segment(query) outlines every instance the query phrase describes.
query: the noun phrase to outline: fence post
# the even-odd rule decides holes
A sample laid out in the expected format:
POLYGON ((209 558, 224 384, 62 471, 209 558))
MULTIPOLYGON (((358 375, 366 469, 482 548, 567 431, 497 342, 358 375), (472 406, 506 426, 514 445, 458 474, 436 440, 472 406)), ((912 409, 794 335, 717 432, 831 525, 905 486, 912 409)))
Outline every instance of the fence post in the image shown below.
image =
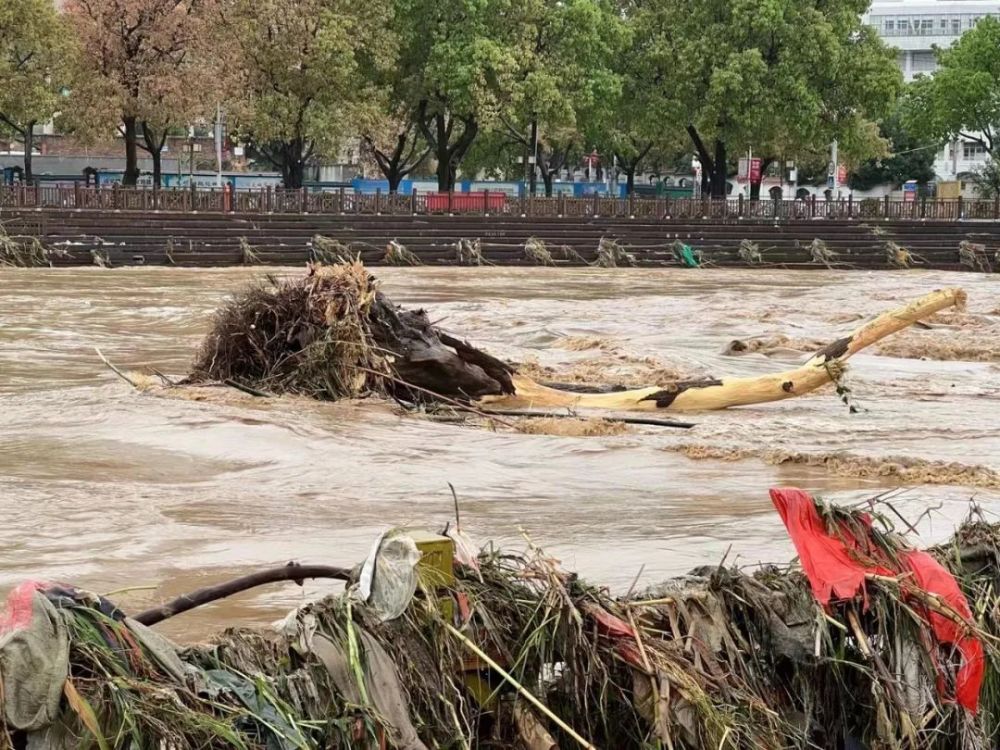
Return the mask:
POLYGON ((410 204, 411 214, 416 215, 417 211, 417 191, 416 187, 411 189, 410 204))
POLYGON ((957 200, 957 215, 956 219, 961 221, 963 217, 963 197, 960 193, 957 200))
POLYGON ((738 197, 737 216, 738 218, 742 218, 744 213, 744 197, 741 192, 738 197))
POLYGON ((382 202, 381 189, 376 187, 375 196, 374 211, 375 215, 381 215, 381 204, 382 202))
POLYGON ((488 217, 489 213, 489 193, 488 189, 484 189, 483 194, 483 200, 484 204, 483 215, 488 217))
POLYGON ((73 191, 74 199, 74 208, 80 209, 81 205, 81 192, 80 185, 78 181, 74 181, 73 191))
POLYGON ((1000 219, 1000 193, 994 199, 994 219, 1000 219))
POLYGON ((926 219, 926 210, 927 196, 924 194, 921 198, 920 211, 920 219, 926 219))
POLYGON ((592 215, 597 218, 599 209, 599 195, 595 188, 593 195, 593 208, 592 215))
POLYGON ((628 213, 630 218, 634 217, 635 213, 635 199, 634 192, 629 192, 628 197, 628 213))
POLYGON ((853 192, 848 197, 847 203, 848 207, 848 218, 853 218, 853 192))
POLYGON ((447 212, 450 216, 452 213, 453 189, 449 188, 447 195, 447 212))
POLYGON ((888 219, 890 215, 890 199, 888 194, 884 196, 883 205, 883 218, 888 219))
POLYGON ((816 214, 816 195, 814 192, 811 197, 810 206, 810 214, 811 218, 814 218, 816 214))
POLYGON ((308 213, 308 190, 306 186, 302 186, 300 190, 300 213, 308 213))
POLYGON ((559 197, 559 216, 563 218, 566 214, 566 196, 564 192, 560 192, 559 197))

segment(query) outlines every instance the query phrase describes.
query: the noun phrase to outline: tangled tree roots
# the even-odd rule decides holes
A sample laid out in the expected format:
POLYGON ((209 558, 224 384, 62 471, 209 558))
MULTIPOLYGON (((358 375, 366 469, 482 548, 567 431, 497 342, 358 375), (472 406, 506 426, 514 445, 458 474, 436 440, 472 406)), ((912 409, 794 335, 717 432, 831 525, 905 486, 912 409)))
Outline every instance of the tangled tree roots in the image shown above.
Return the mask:
POLYGON ((914 263, 920 261, 919 257, 893 241, 886 241, 884 244, 884 250, 886 262, 890 268, 905 269, 912 267, 914 263))
POLYGON ((550 266, 554 266, 555 262, 551 252, 548 249, 544 240, 536 237, 530 237, 525 241, 524 252, 525 258, 536 265, 550 266))
POLYGON ((987 250, 985 245, 965 240, 961 240, 959 248, 959 259, 961 264, 975 271, 986 273, 992 272, 992 268, 987 250))
POLYGON ((621 266, 637 266, 635 257, 626 251, 618 241, 612 238, 606 237, 602 237, 599 242, 598 250, 595 265, 605 268, 615 268, 621 266))
POLYGON ((67 255, 66 250, 59 248, 46 248, 36 237, 24 238, 19 238, 9 235, 1 224, 0 227, 0 266, 23 267, 32 267, 51 266, 53 258, 67 255))
POLYGON ((397 266, 418 266, 422 264, 418 256, 396 240, 391 240, 386 246, 385 252, 382 261, 388 265, 397 266))
POLYGON ((311 266, 304 277, 288 280, 269 279, 263 284, 251 286, 218 311, 211 330, 201 347, 188 382, 225 382, 271 393, 298 393, 324 399, 352 398, 374 393, 421 401, 424 389, 445 397, 469 399, 512 392, 509 366, 432 327, 424 310, 408 311, 397 308, 379 292, 377 282, 358 261, 346 264, 311 266))
POLYGON ((761 251, 759 245, 747 239, 743 239, 740 243, 738 251, 739 258, 744 262, 750 265, 757 265, 763 262, 761 251))
MULTIPOLYGON (((578 578, 535 547, 520 555, 489 549, 456 565, 454 579, 422 577, 421 589, 398 618, 383 623, 375 610, 350 594, 330 597, 294 610, 275 633, 229 629, 208 646, 181 651, 94 597, 63 598, 60 613, 69 641, 69 676, 53 729, 101 747, 258 748, 296 749, 389 747, 422 750, 431 747, 521 747, 528 730, 552 735, 547 747, 577 747, 557 721, 593 747, 639 750, 656 746, 675 749, 897 748, 954 750, 995 746, 1000 729, 996 636, 1000 633, 1000 527, 973 520, 962 527, 951 542, 930 552, 956 579, 976 619, 966 621, 940 599, 906 578, 876 575, 861 581, 861 593, 820 605, 799 568, 766 567, 751 575, 737 568, 704 567, 630 598, 618 599, 578 578), (935 618, 960 622, 965 634, 983 643, 986 664, 977 714, 954 702, 959 656, 936 636, 935 618), (543 706, 533 709, 522 697, 527 691, 543 706)), ((885 519, 819 506, 828 534, 862 534, 874 547, 856 551, 860 560, 873 553, 884 559, 910 554, 885 519)), ((25 739, 7 715, 0 740, 3 750, 25 739)), ((19 687, 5 674, 7 700, 19 687)))
POLYGON ((810 256, 812 262, 824 265, 829 268, 833 266, 837 259, 838 253, 828 248, 825 242, 818 238, 814 238, 809 247, 810 256))
POLYGON ((342 263, 350 263, 356 260, 358 256, 349 246, 337 240, 321 235, 314 235, 310 247, 310 254, 312 262, 332 265, 342 263))
POLYGON ((460 239, 455 243, 456 253, 456 262, 461 265, 472 265, 476 266, 489 265, 493 265, 482 255, 481 242, 479 239, 470 240, 466 239, 460 239))

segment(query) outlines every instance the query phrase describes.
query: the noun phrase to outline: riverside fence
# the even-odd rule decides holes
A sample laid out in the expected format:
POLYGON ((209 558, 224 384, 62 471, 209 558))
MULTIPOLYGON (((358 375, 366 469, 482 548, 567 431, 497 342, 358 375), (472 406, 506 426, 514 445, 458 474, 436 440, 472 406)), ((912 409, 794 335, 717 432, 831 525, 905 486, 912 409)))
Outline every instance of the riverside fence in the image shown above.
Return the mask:
POLYGON ((952 221, 1000 220, 1000 198, 989 200, 938 199, 894 200, 878 198, 822 200, 815 197, 793 200, 764 199, 753 201, 741 197, 721 200, 689 198, 614 198, 605 196, 569 197, 512 196, 503 192, 443 193, 359 193, 351 190, 313 191, 306 189, 263 188, 250 190, 167 188, 126 188, 114 186, 86 187, 78 184, 70 186, 30 185, 0 185, 0 208, 37 209, 69 209, 85 211, 148 211, 253 214, 283 213, 305 214, 410 216, 415 215, 456 215, 600 218, 631 218, 651 220, 706 220, 717 221, 762 220, 863 219, 952 221))

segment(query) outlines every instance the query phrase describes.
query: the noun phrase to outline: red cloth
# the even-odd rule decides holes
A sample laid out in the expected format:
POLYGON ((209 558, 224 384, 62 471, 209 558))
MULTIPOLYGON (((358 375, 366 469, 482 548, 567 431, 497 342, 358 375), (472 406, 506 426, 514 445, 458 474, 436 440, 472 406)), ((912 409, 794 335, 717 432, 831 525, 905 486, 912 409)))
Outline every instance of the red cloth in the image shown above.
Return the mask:
MULTIPOLYGON (((974 714, 978 709, 980 689, 984 677, 985 663, 982 643, 952 619, 936 612, 931 611, 926 613, 937 641, 955 645, 962 657, 962 664, 956 676, 956 701, 974 714)), ((906 566, 912 572, 915 583, 925 591, 937 595, 948 604, 950 608, 967 620, 972 621, 972 613, 966 599, 953 576, 939 562, 926 552, 914 550, 905 552, 901 556, 906 566)), ((939 681, 939 692, 943 691, 943 684, 939 681)))
POLYGON ((892 575, 890 571, 880 568, 869 568, 859 562, 860 546, 845 527, 839 537, 830 534, 810 495, 802 490, 795 488, 771 488, 770 496, 793 542, 816 599, 825 606, 833 599, 851 599, 860 592, 864 597, 865 576, 870 572, 892 575))
MULTIPOLYGON (((867 538, 858 539, 851 528, 843 524, 837 534, 831 534, 819 513, 811 496, 798 488, 771 488, 770 496, 794 544, 815 598, 826 607, 832 599, 851 599, 860 594, 866 599, 865 579, 868 574, 895 576, 911 571, 910 584, 940 597, 957 613, 967 620, 972 620, 971 610, 954 577, 929 554, 914 550, 901 551, 899 558, 906 568, 902 570, 867 538)), ((982 643, 947 616, 927 611, 925 615, 937 642, 955 645, 962 656, 962 664, 956 677, 956 701, 974 714, 978 708, 979 694, 985 666, 982 643)), ((944 683, 939 678, 938 689, 943 695, 944 683)), ((919 606, 919 599, 911 597, 911 602, 919 606)), ((870 528, 870 520, 865 516, 864 521, 870 528)))

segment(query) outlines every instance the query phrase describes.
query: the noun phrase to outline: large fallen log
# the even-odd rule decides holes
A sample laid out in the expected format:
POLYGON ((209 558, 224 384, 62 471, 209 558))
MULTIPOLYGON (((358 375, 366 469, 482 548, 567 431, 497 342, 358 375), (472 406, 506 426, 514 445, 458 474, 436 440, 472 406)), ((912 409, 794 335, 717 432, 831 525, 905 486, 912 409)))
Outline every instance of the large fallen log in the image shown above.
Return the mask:
POLYGON ((625 411, 669 410, 678 411, 709 410, 781 400, 805 394, 840 377, 847 359, 862 349, 945 308, 964 305, 965 293, 956 288, 934 291, 901 308, 884 313, 846 337, 834 341, 797 369, 751 378, 706 378, 669 382, 631 390, 609 390, 591 386, 572 390, 544 385, 516 372, 516 368, 433 326, 425 311, 398 308, 379 290, 378 283, 359 262, 332 265, 310 265, 305 277, 250 287, 220 309, 198 355, 188 383, 219 382, 263 394, 298 393, 325 399, 353 398, 373 394, 419 402, 438 397, 447 400, 487 404, 494 409, 568 408, 625 411))
POLYGON ((711 410, 776 401, 803 395, 839 378, 849 357, 876 342, 946 308, 964 306, 966 295, 961 289, 951 288, 932 292, 911 302, 905 306, 882 314, 847 336, 825 346, 800 367, 777 373, 747 378, 707 378, 679 381, 657 386, 607 393, 579 393, 547 387, 515 373, 513 379, 514 393, 483 399, 495 408, 518 408, 563 407, 573 409, 648 410, 667 410, 680 411, 711 410))

